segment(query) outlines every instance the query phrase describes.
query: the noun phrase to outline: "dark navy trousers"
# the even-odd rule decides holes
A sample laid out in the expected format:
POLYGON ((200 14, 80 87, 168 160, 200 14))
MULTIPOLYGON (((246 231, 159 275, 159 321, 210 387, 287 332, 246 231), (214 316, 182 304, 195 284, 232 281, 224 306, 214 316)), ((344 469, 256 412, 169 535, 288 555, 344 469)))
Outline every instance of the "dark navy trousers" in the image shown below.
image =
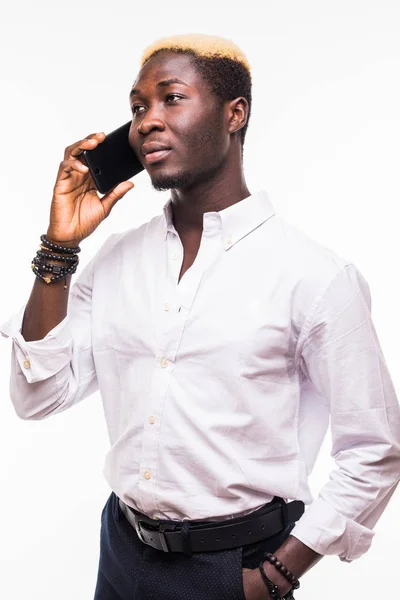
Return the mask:
POLYGON ((190 557, 180 553, 167 553, 153 548, 143 543, 120 509, 117 496, 112 492, 106 503, 101 516, 100 551, 98 574, 94 600, 245 600, 242 581, 242 568, 256 568, 262 559, 264 552, 275 552, 287 537, 294 526, 292 522, 285 530, 265 540, 234 549, 211 552, 194 553, 190 557))

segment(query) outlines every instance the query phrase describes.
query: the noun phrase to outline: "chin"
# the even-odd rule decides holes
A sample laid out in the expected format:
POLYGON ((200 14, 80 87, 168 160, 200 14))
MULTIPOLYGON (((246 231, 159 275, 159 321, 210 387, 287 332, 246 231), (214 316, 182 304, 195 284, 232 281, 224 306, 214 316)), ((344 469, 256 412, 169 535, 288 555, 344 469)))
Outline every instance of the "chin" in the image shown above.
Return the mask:
POLYGON ((165 191, 171 189, 178 189, 184 187, 186 187, 192 183, 192 177, 190 172, 183 172, 167 173, 160 173, 151 175, 151 180, 153 188, 159 191, 165 191))

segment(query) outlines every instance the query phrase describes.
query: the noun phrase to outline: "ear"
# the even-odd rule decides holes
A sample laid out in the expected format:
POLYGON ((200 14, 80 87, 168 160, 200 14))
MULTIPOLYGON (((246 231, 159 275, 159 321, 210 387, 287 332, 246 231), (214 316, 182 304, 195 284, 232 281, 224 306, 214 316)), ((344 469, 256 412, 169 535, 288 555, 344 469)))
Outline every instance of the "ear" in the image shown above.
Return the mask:
POLYGON ((243 97, 239 97, 229 102, 227 106, 228 116, 228 133, 234 133, 238 131, 243 128, 247 121, 249 109, 247 100, 243 97))

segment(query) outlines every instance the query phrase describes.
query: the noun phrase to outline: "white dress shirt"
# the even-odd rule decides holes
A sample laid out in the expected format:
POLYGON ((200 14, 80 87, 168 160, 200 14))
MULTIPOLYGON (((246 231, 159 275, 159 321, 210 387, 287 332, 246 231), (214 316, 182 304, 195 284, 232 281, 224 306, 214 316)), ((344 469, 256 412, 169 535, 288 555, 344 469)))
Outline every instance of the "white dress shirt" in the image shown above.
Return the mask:
POLYGON ((372 530, 399 482, 400 467, 400 410, 394 387, 371 319, 369 286, 355 265, 322 246, 277 215, 266 193, 261 191, 221 211, 205 213, 200 247, 194 263, 178 282, 184 251, 172 220, 170 201, 161 213, 140 227, 110 236, 72 286, 67 317, 40 341, 26 342, 20 333, 25 306, 0 329, 12 339, 11 399, 21 419, 43 419, 67 409, 100 389, 110 442, 103 472, 113 491, 129 505, 157 519, 223 519, 258 508, 276 496, 304 501, 309 506, 291 533, 320 554, 334 554, 349 562, 368 550, 374 534, 372 530), (307 482, 327 430, 331 416, 332 453, 337 465, 314 500, 307 482))

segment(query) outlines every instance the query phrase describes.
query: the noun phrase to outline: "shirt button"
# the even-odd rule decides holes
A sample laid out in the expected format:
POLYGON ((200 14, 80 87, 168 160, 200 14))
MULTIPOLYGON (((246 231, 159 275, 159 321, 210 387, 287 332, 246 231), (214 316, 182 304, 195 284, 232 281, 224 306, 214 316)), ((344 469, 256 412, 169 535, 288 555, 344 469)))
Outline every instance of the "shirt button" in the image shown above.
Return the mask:
POLYGON ((164 359, 161 359, 160 364, 162 368, 166 368, 168 365, 168 360, 166 358, 162 358, 164 359))
POLYGON ((151 478, 151 474, 150 471, 145 471, 144 474, 145 479, 148 480, 151 478))
POLYGON ((164 309, 165 311, 169 311, 170 309, 169 304, 170 303, 166 302, 164 304, 164 309))
POLYGON ((229 245, 232 244, 232 238, 230 235, 225 238, 225 242, 229 245))
POLYGON ((24 368, 29 369, 31 366, 30 360, 28 359, 26 359, 23 364, 24 368))
POLYGON ((149 422, 150 424, 154 424, 156 420, 154 416, 150 416, 149 418, 149 422))
POLYGON ((175 252, 172 256, 173 259, 176 260, 178 259, 178 254, 176 253, 175 252))

